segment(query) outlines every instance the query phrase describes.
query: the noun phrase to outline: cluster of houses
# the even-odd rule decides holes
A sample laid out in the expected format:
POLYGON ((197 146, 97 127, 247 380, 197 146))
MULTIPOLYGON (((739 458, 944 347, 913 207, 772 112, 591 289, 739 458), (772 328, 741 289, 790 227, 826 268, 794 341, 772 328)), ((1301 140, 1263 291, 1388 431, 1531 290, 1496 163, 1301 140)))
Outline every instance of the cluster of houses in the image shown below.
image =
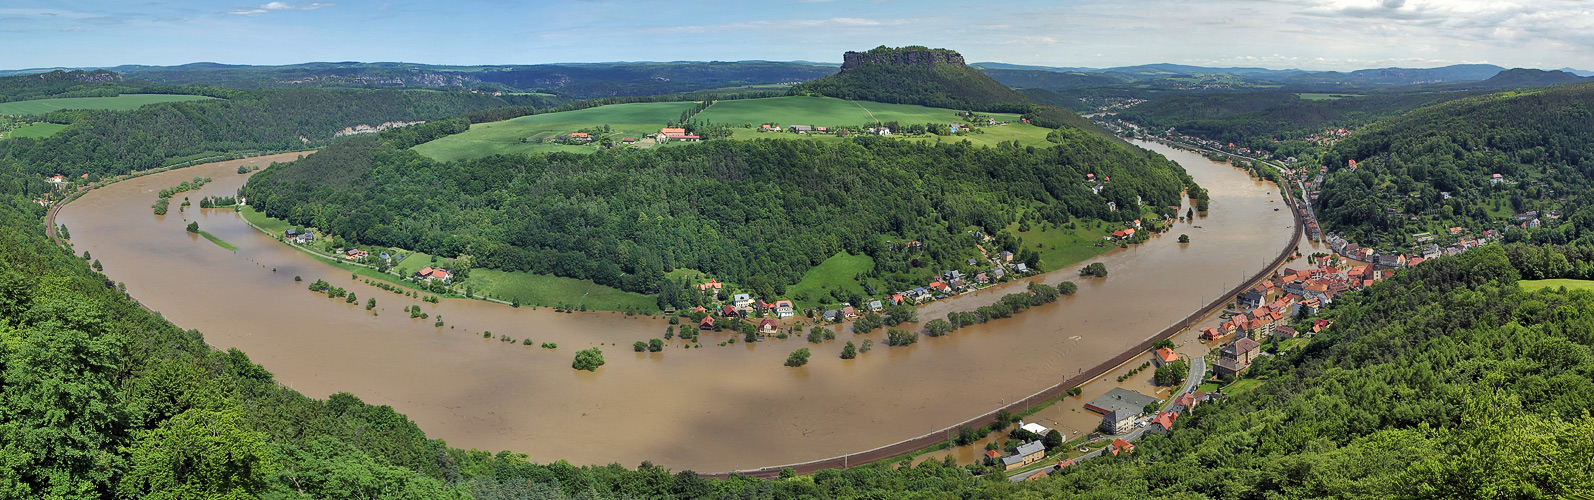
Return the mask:
MULTIPOLYGON (((1347 241, 1335 233, 1329 233, 1323 238, 1335 253, 1349 259, 1376 264, 1381 267, 1395 269, 1415 266, 1427 260, 1443 256, 1454 255, 1472 249, 1499 238, 1499 231, 1487 230, 1478 236, 1470 235, 1466 229, 1459 227, 1452 227, 1447 230, 1450 235, 1457 238, 1455 242, 1445 247, 1433 242, 1433 236, 1428 233, 1414 235, 1414 249, 1410 255, 1399 253, 1380 253, 1371 248, 1363 247, 1347 241)), ((1535 217, 1531 222, 1533 227, 1537 227, 1538 220, 1535 213, 1535 217)), ((1529 223, 1524 223, 1524 227, 1528 227, 1529 223)))
POLYGON ((1346 293, 1367 287, 1389 276, 1392 271, 1369 265, 1359 265, 1344 270, 1327 264, 1328 257, 1318 259, 1323 265, 1302 270, 1286 268, 1269 280, 1260 284, 1237 297, 1235 303, 1240 312, 1229 317, 1219 327, 1204 329, 1201 335, 1202 340, 1213 340, 1231 334, 1257 341, 1272 337, 1282 340, 1297 337, 1300 333, 1287 325, 1299 314, 1314 314, 1320 309, 1346 293))

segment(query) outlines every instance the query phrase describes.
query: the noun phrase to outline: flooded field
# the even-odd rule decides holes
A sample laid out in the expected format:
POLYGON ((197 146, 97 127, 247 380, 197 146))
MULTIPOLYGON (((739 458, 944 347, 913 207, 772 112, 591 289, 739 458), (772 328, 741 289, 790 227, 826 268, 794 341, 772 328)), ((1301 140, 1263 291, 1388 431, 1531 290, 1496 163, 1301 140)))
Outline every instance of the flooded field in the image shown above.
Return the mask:
MULTIPOLYGON (((1211 194, 1211 214, 1133 248, 1111 251, 1098 259, 1109 267, 1109 278, 1083 280, 1074 266, 1037 278, 1051 284, 1070 279, 1080 284, 1079 294, 1016 316, 903 347, 885 347, 883 331, 858 336, 842 325, 835 340, 816 346, 797 338, 716 346, 731 333, 702 334, 703 348, 689 349, 673 340, 662 353, 633 353, 631 342, 663 336, 665 320, 614 313, 561 313, 465 300, 429 304, 382 291, 257 232, 228 210, 176 209, 182 198, 232 195, 246 179, 237 166, 291 160, 293 155, 215 163, 132 179, 90 193, 63 209, 56 222, 69 226, 76 251, 90 251, 133 296, 184 328, 200 329, 213 346, 242 349, 285 384, 315 398, 346 390, 371 403, 391 405, 417 422, 429 434, 456 446, 528 453, 533 461, 636 465, 645 459, 678 470, 723 471, 808 461, 881 446, 941 429, 1047 387, 1148 338, 1265 266, 1291 238, 1292 220, 1274 185, 1252 181, 1240 170, 1160 145, 1141 144, 1180 162, 1211 194), (197 175, 214 178, 202 190, 178 195, 168 216, 154 216, 149 207, 160 190, 197 175), (608 363, 593 373, 570 369, 575 350, 602 347, 608 363), (307 291, 304 286, 319 278, 358 294, 356 305, 307 291), (875 349, 849 361, 837 357, 845 341, 874 340, 875 349), (184 230, 189 221, 239 248, 231 252, 184 230), (790 351, 810 347, 814 358, 802 369, 781 365, 790 351), (402 307, 419 304, 433 319, 410 319, 402 307), (367 297, 377 298, 377 316, 362 307, 367 297), (1176 243, 1180 233, 1191 235, 1190 245, 1176 243), (542 342, 558 343, 558 350, 539 349, 542 342)), ((1022 281, 923 307, 921 320, 988 304, 1025 286, 1022 281)))

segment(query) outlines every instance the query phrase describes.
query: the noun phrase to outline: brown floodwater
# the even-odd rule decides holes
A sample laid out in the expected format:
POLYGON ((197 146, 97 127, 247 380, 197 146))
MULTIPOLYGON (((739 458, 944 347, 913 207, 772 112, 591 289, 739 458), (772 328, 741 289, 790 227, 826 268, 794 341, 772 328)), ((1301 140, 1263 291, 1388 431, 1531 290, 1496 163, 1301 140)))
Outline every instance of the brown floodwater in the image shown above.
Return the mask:
MULTIPOLYGON (((1211 214, 1137 246, 1102 254, 1109 278, 1077 279, 1077 265, 1034 279, 1079 281, 1080 293, 1018 315, 905 347, 886 347, 883 331, 865 335, 839 333, 837 340, 814 346, 798 338, 717 346, 732 335, 703 333, 703 348, 689 349, 673 340, 662 353, 633 353, 631 342, 663 336, 664 320, 605 312, 561 313, 460 299, 428 304, 376 289, 250 228, 230 210, 175 209, 183 197, 232 195, 246 179, 237 166, 291 160, 294 154, 214 163, 129 180, 90 192, 61 211, 57 221, 71 228, 75 249, 96 255, 111 278, 127 283, 129 294, 184 328, 199 329, 215 347, 242 349, 285 384, 315 398, 346 390, 370 403, 390 405, 451 446, 527 453, 533 461, 635 465, 646 460, 678 470, 724 471, 801 462, 871 449, 953 425, 1036 392, 1137 344, 1262 268, 1289 240, 1293 221, 1272 185, 1253 181, 1238 169, 1156 144, 1141 144, 1180 162, 1211 194, 1211 214), (157 191, 197 175, 215 179, 201 190, 178 195, 168 216, 150 214, 157 191), (608 362, 594 373, 569 368, 575 350, 600 345, 608 362), (306 291, 306 284, 320 278, 359 294, 355 305, 306 291), (875 349, 852 360, 838 359, 844 341, 874 340, 875 349), (183 230, 188 221, 239 247, 231 252, 183 230), (787 354, 806 346, 814 355, 805 368, 783 367, 787 354), (433 320, 410 319, 401 308, 419 304, 433 320), (483 330, 517 339, 513 344, 482 338, 483 330), (377 297, 379 316, 363 310, 366 297, 377 297), (1180 233, 1189 233, 1192 244, 1176 243, 1180 233), (545 341, 558 343, 556 351, 537 347, 545 341), (447 326, 432 326, 439 314, 447 326)), ((922 320, 986 304, 1026 286, 1022 281, 922 307, 922 320)))

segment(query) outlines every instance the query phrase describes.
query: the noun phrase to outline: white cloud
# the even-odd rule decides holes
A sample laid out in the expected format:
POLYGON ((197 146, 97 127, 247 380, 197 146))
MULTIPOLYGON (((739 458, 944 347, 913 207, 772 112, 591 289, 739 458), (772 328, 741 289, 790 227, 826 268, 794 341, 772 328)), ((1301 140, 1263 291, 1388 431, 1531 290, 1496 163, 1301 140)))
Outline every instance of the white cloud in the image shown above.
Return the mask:
POLYGON ((274 11, 299 10, 314 10, 335 5, 331 3, 311 3, 298 6, 284 2, 274 1, 254 8, 239 8, 227 13, 233 15, 256 16, 268 13, 274 11))

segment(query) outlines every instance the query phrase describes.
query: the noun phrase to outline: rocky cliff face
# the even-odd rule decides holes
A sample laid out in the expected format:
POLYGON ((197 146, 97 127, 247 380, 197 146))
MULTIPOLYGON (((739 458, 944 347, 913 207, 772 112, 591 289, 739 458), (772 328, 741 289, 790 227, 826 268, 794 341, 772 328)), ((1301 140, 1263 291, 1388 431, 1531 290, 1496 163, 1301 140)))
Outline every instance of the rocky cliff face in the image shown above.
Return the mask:
POLYGON ((931 66, 942 64, 961 66, 965 65, 964 57, 952 50, 919 48, 891 49, 887 50, 877 49, 866 52, 846 52, 841 70, 843 72, 866 65, 892 65, 903 66, 924 65, 931 66))

